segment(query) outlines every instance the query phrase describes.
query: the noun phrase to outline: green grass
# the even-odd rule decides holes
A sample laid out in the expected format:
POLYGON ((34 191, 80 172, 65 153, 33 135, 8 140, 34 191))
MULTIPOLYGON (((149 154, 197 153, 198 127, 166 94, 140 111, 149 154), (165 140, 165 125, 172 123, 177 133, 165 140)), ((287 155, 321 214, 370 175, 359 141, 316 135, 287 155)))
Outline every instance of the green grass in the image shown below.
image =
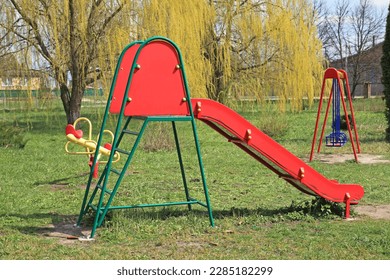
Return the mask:
MULTIPOLYGON (((61 108, 53 106, 50 110, 24 111, 4 111, 0 116, 0 123, 18 124, 27 140, 23 149, 9 146, 0 148, 0 259, 308 259, 390 259, 390 220, 375 220, 363 216, 354 221, 346 221, 336 215, 321 216, 306 214, 299 205, 308 205, 312 199, 295 189, 205 125, 198 122, 198 131, 216 227, 209 227, 206 209, 197 206, 191 212, 185 207, 173 207, 112 211, 104 225, 97 232, 96 240, 92 242, 66 240, 67 229, 76 222, 88 176, 87 157, 67 155, 64 150, 65 138, 64 132, 65 118, 61 108), (59 230, 62 235, 57 236, 52 233, 59 230)), ((127 176, 114 200, 115 204, 158 202, 181 199, 184 195, 175 148, 151 152, 146 149, 138 149, 127 176)), ((308 158, 316 116, 316 107, 296 114, 277 115, 272 123, 269 112, 276 109, 248 106, 236 109, 245 117, 257 126, 269 131, 277 141, 299 157, 308 158)), ((350 162, 339 164, 327 164, 314 160, 310 165, 326 176, 344 183, 356 183, 365 186, 365 195, 360 204, 378 205, 390 203, 390 185, 389 164, 357 164, 350 162)), ((382 155, 390 160, 390 145, 384 141, 385 118, 383 101, 379 99, 367 100, 356 100, 354 104, 363 153, 382 155)), ((190 129, 185 123, 178 126, 189 185, 193 197, 203 198, 196 159, 196 154, 190 129)), ((84 114, 94 122, 96 136, 103 108, 84 108, 84 114)), ((353 153, 349 144, 341 149, 324 148, 323 153, 353 153)), ((87 218, 87 226, 92 226, 87 218)))

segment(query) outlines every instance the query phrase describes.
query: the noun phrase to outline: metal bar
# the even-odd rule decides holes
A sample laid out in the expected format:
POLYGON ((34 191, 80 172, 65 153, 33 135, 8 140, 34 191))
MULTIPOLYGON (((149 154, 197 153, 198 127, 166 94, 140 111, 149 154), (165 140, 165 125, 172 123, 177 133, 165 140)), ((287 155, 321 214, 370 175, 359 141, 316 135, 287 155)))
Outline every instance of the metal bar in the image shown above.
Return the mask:
MULTIPOLYGON (((332 89, 330 92, 329 100, 328 98, 328 104, 326 109, 325 116, 322 128, 321 135, 319 139, 318 149, 317 151, 319 154, 321 147, 322 141, 324 134, 327 120, 329 111, 330 105, 332 101, 333 93, 332 89)), ((333 86, 332 87, 333 89, 333 86)))
POLYGON ((344 112, 346 116, 347 126, 349 134, 349 136, 351 140, 352 149, 354 154, 355 161, 358 162, 358 159, 356 150, 352 133, 348 117, 347 114, 348 116, 347 110, 346 103, 344 99, 343 93, 341 91, 341 86, 339 82, 340 97, 344 112))
MULTIPOLYGON (((107 189, 104 190, 104 191, 109 194, 110 194, 112 193, 113 192, 107 189)), ((97 189, 102 189, 100 190, 104 189, 99 185, 96 186, 97 189)))
MULTIPOLYGON (((98 189, 96 186, 90 197, 88 201, 84 210, 83 215, 86 213, 87 213, 89 206, 90 208, 95 197, 98 190, 98 189)), ((99 179, 97 183, 97 185, 100 185, 106 173, 107 169, 105 168, 99 179)), ((80 225, 78 224, 77 224, 78 226, 80 225)), ((80 221, 81 223, 81 220, 80 221)))
MULTIPOLYGON (((127 81, 125 90, 114 135, 112 146, 112 151, 118 148, 124 134, 134 134, 136 133, 126 129, 129 123, 131 118, 144 120, 142 127, 136 139, 120 174, 110 195, 107 202, 103 206, 103 200, 111 170, 114 172, 111 168, 114 152, 110 153, 105 169, 104 175, 98 180, 101 187, 101 192, 98 203, 95 207, 96 211, 90 238, 93 238, 97 227, 101 225, 109 209, 119 209, 139 207, 167 206, 172 205, 186 205, 199 204, 207 208, 211 226, 214 226, 214 222, 208 190, 204 170, 196 128, 195 120, 190 99, 189 89, 184 69, 184 67, 180 67, 182 74, 186 97, 186 101, 189 109, 189 116, 133 116, 128 118, 120 133, 127 99, 134 72, 137 65, 136 62, 144 46, 153 40, 161 40, 169 42, 176 50, 179 58, 180 66, 183 66, 183 60, 179 48, 171 41, 163 37, 156 36, 143 42, 138 41, 134 44, 141 44, 134 57, 127 81), (110 207, 127 169, 132 159, 147 125, 149 121, 170 121, 175 126, 174 121, 191 121, 194 138, 198 159, 199 167, 202 179, 203 188, 205 195, 206 203, 200 202, 189 197, 188 187, 186 183, 186 179, 184 173, 184 168, 176 128, 174 127, 175 138, 178 150, 178 154, 187 201, 185 202, 177 202, 150 204, 141 204, 141 206, 118 206, 110 207)), ((118 73, 118 68, 125 52, 123 51, 119 60, 110 92, 110 96, 103 122, 100 135, 102 133, 106 122, 114 87, 118 73)), ((79 220, 81 221, 82 216, 85 212, 88 193, 87 189, 85 196, 82 209, 79 220)), ((96 154, 93 167, 95 167, 97 156, 96 154)), ((91 183, 91 175, 88 185, 88 190, 91 183)), ((95 187, 93 198, 96 194, 97 190, 95 187)), ((92 207, 91 203, 88 207, 92 207)))
POLYGON ((192 119, 191 116, 150 116, 147 118, 151 121, 190 121, 192 119))
POLYGON ((333 133, 338 134, 340 131, 340 91, 339 86, 336 79, 333 79, 333 92, 334 96, 333 101, 333 119, 332 123, 333 133))
POLYGON ((310 155, 309 161, 312 161, 314 151, 316 140, 318 128, 319 120, 320 118, 323 101, 324 91, 326 83, 326 79, 324 78, 323 80, 321 92, 318 108, 317 116, 316 121, 313 137, 312 141, 312 145, 310 155))
MULTIPOLYGON (((192 106, 191 101, 189 87, 183 62, 182 56, 180 50, 175 43, 163 37, 156 36, 154 39, 164 40, 170 43, 176 49, 180 63, 181 67, 180 68, 182 72, 183 82, 185 90, 186 96, 186 100, 188 107, 190 115, 187 120, 191 121, 194 139, 196 147, 197 154, 200 172, 201 173, 203 188, 205 195, 209 218, 210 224, 212 226, 214 226, 214 222, 211 205, 205 176, 204 171, 203 163, 201 155, 200 147, 198 139, 195 120, 192 106)), ((180 118, 179 121, 186 119, 180 118)))
MULTIPOLYGON (((91 204, 91 205, 88 206, 94 210, 94 211, 98 212, 98 211, 97 207, 91 204)), ((99 212, 102 212, 102 210, 99 210, 99 212)))
MULTIPOLYGON (((125 91, 123 97, 116 128, 112 145, 114 151, 116 147, 117 148, 120 142, 119 139, 121 140, 124 134, 120 133, 121 130, 122 122, 127 101, 128 94, 136 65, 136 61, 139 55, 139 48, 135 56, 131 67, 130 74, 127 81, 125 91)), ((93 227, 91 233, 91 239, 94 236, 97 226, 101 224, 107 212, 108 211, 104 211, 100 219, 97 211, 94 220, 93 227)), ((105 190, 107 184, 110 172, 107 173, 103 181, 103 190, 100 196, 98 204, 98 210, 102 206, 104 193, 104 188, 105 190)), ((106 167, 109 171, 111 168, 114 153, 110 153, 110 155, 106 167)), ((116 188, 114 188, 113 192, 109 199, 110 203, 116 192, 116 188)), ((123 128, 127 128, 126 126, 130 121, 128 117, 126 124, 123 128)), ((106 109, 107 111, 109 106, 107 106, 106 109)), ((102 135, 103 131, 99 134, 102 135)), ((136 138, 139 139, 140 135, 136 138)), ((130 155, 127 161, 129 161, 130 155)), ((119 178, 118 181, 122 181, 119 178)), ((120 64, 118 61, 118 65, 120 64)), ((106 116, 104 120, 105 122, 106 116)), ((99 140, 102 138, 101 136, 99 140)), ((113 90, 113 84, 112 87, 113 90)))
MULTIPOLYGON (((169 202, 150 204, 141 204, 137 205, 119 206, 112 206, 108 208, 106 206, 105 211, 107 208, 107 212, 109 210, 128 209, 139 208, 156 207, 167 206, 184 205, 197 204, 201 204, 197 201, 180 201, 178 202, 169 202)), ((203 205, 206 207, 207 207, 207 205, 203 205)))
POLYGON ((111 169, 110 171, 118 175, 122 174, 120 173, 122 172, 116 169, 112 168, 111 169))
MULTIPOLYGON (((357 152, 360 153, 361 151, 360 147, 360 143, 358 134, 357 127, 355 119, 354 111, 352 102, 352 98, 349 85, 348 77, 347 73, 343 70, 340 71, 344 74, 344 80, 347 93, 347 96, 349 101, 349 105, 351 112, 351 116, 354 128, 354 131, 357 148, 357 152)), ((346 117, 347 119, 347 116, 346 117)))
POLYGON ((128 117, 123 128, 122 127, 122 131, 118 139, 118 144, 115 146, 118 147, 119 145, 119 143, 121 143, 124 133, 124 131, 128 131, 126 130, 132 118, 133 117, 128 117))
MULTIPOLYGON (((199 142, 197 132, 195 119, 191 101, 190 94, 189 86, 187 81, 186 74, 184 67, 181 68, 186 96, 186 99, 190 114, 190 119, 192 126, 193 135, 196 148, 197 155, 202 181, 203 188, 207 206, 210 224, 214 228, 214 221, 210 199, 205 175, 204 170, 203 162, 201 154, 199 142)), ((176 47, 179 58, 180 64, 183 65, 183 60, 179 49, 173 42, 172 44, 176 47)))
MULTIPOLYGON (((201 154, 200 147, 197 134, 196 127, 195 119, 193 118, 191 122, 192 123, 192 127, 195 144, 196 148, 199 167, 201 175, 203 188, 209 217, 210 224, 213 228, 214 226, 214 222, 212 210, 209 196, 208 189, 205 176, 203 162, 201 154)), ((191 112, 193 114, 192 109, 191 112)))
POLYGON ((116 148, 115 151, 119 152, 119 153, 128 155, 131 153, 127 151, 119 148, 116 148))
MULTIPOLYGON (((179 162, 182 178, 183 184, 187 201, 190 201, 190 197, 188 188, 187 183, 184 166, 182 158, 180 146, 177 132, 176 125, 174 121, 172 121, 172 125, 174 136, 176 147, 179 162)), ((192 205, 188 204, 188 209, 191 210, 191 206, 192 205)))
MULTIPOLYGON (((120 66, 120 62, 121 62, 127 50, 134 45, 141 43, 140 41, 135 41, 125 47, 120 56, 116 67, 108 98, 108 101, 105 110, 104 116, 101 127, 99 135, 103 135, 104 130, 106 123, 113 94, 114 89, 120 66)), ((86 212, 89 206, 87 204, 88 197, 90 188, 92 181, 95 168, 97 168, 97 162, 99 151, 99 149, 96 149, 90 172, 88 181, 79 215, 77 222, 77 225, 80 226, 83 216, 86 212)), ((99 137, 97 143, 97 147, 101 147, 101 142, 103 137, 99 137)), ((91 234, 91 238, 92 238, 96 229, 95 224, 92 230, 91 234)), ((91 197, 93 201, 93 198, 96 194, 95 190, 92 196, 91 197)), ((112 162, 112 155, 115 153, 110 153, 110 159, 112 162)), ((123 116, 123 111, 122 113, 120 116, 123 116)), ((103 177, 106 178, 106 176, 103 177)))
POLYGON ((208 208, 208 205, 207 204, 200 201, 196 201, 196 203, 204 207, 208 208))
POLYGON ((351 194, 347 193, 345 195, 344 201, 346 206, 345 211, 345 219, 349 219, 350 217, 350 206, 351 202, 350 195, 351 194))
POLYGON ((122 133, 134 135, 138 135, 139 133, 139 132, 128 130, 124 129, 123 131, 122 129, 122 133))
MULTIPOLYGON (((111 152, 106 167, 107 171, 105 176, 104 177, 101 192, 97 206, 98 209, 101 209, 105 192, 107 185, 113 159, 114 153, 115 152, 111 152)), ((123 112, 125 107, 124 105, 125 101, 123 101, 121 112, 119 116, 113 141, 112 146, 113 146, 112 151, 115 151, 122 139, 123 136, 122 132, 119 136, 119 134, 123 117, 123 112)), ((101 223, 100 220, 104 219, 105 213, 100 214, 100 211, 96 211, 96 214, 94 218, 93 226, 91 232, 90 238, 93 238, 97 228, 101 223)), ((112 200, 112 199, 115 194, 114 189, 109 197, 109 201, 112 200)), ((130 121, 130 118, 127 118, 125 126, 127 126, 130 121)), ((99 134, 102 135, 102 132, 99 134)), ((99 140, 103 137, 99 137, 100 139, 99 140)))
POLYGON ((103 213, 99 219, 97 224, 100 226, 102 223, 107 213, 109 207, 120 185, 126 171, 132 159, 140 141, 147 125, 148 123, 148 119, 146 119, 143 124, 134 144, 128 157, 125 164, 124 165, 115 185, 112 191, 112 193, 108 200, 106 204, 106 207, 103 213))

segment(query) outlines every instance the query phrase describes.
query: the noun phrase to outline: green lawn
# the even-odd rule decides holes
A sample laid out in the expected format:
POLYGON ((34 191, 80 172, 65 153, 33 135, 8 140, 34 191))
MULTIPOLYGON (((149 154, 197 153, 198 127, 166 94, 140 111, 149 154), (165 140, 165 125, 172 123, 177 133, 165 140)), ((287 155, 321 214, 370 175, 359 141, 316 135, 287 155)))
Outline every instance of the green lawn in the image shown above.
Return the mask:
MULTIPOLYGON (((323 205, 319 213, 305 214, 305 205, 310 205, 313 198, 305 195, 289 185, 201 122, 197 123, 205 170, 216 224, 214 228, 209 226, 206 209, 197 206, 191 212, 185 207, 172 207, 113 211, 102 227, 98 229, 95 241, 89 242, 67 239, 78 216, 88 176, 87 157, 67 155, 64 150, 65 138, 64 132, 65 118, 61 108, 53 106, 50 110, 32 111, 3 111, 0 115, 0 124, 15 123, 26 131, 24 148, 10 147, 0 147, 0 259, 283 259, 390 259, 390 220, 377 220, 354 213, 356 220, 347 221, 329 211, 329 205, 323 205)), ((150 152, 146 149, 149 140, 145 139, 142 148, 137 151, 134 161, 114 201, 115 204, 156 202, 183 199, 184 193, 175 149, 150 152)), ((301 158, 308 158, 316 116, 316 106, 300 113, 278 114, 275 108, 242 105, 235 108, 245 117, 257 126, 273 135, 274 139, 301 158)), ((365 195, 359 205, 377 205, 390 204, 390 163, 372 164, 357 164, 353 162, 332 164, 314 161, 309 164, 326 176, 344 183, 356 183, 365 186, 365 195)), ((362 152, 366 154, 382 155, 386 159, 390 159, 390 145, 383 140, 386 123, 384 115, 384 102, 380 99, 354 101, 362 152)), ((178 128, 190 188, 194 197, 202 198, 201 186, 191 131, 187 124, 180 124, 178 128)), ((96 136, 104 108, 86 108, 82 111, 94 122, 96 136)), ((340 153, 352 153, 350 144, 340 149, 323 148, 323 154, 340 153)), ((91 228, 90 220, 86 219, 85 229, 91 228)))

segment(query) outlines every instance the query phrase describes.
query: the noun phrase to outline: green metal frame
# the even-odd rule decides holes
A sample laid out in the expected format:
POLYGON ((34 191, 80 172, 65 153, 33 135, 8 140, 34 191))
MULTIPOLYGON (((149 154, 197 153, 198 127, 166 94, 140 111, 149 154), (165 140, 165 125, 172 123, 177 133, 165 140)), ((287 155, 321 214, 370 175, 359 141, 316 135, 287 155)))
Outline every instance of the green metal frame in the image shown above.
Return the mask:
MULTIPOLYGON (((97 168, 98 148, 96 150, 82 204, 78 220, 76 225, 80 226, 83 218, 91 208, 95 213, 92 230, 89 238, 93 238, 96 232, 97 227, 101 226, 108 211, 112 210, 151 207, 179 205, 187 205, 190 211, 193 204, 197 204, 207 208, 209 217, 210 225, 214 227, 214 221, 212 211, 199 143, 195 120, 190 99, 189 89, 183 65, 182 57, 179 49, 173 42, 166 38, 157 36, 159 37, 153 37, 143 42, 139 41, 134 42, 126 47, 119 58, 118 64, 116 69, 99 135, 102 135, 106 125, 114 87, 117 79, 120 63, 127 49, 136 44, 140 45, 134 59, 128 80, 119 115, 112 145, 112 149, 107 163, 102 173, 99 178, 91 195, 89 194, 93 180, 93 170, 97 168), (151 122, 171 122, 177 151, 186 200, 185 201, 119 206, 110 206, 124 177, 147 126, 151 122), (124 118, 125 105, 133 74, 136 66, 136 62, 140 52, 144 46, 154 40, 162 40, 167 42, 174 46, 178 54, 183 77, 187 102, 190 114, 189 116, 152 116, 140 117, 132 116, 127 118, 123 127, 122 122, 124 118), (203 188, 205 198, 205 202, 200 201, 191 197, 189 192, 181 150, 177 131, 176 122, 184 122, 182 121, 191 123, 203 188), (132 148, 130 151, 125 151, 119 148, 121 141, 125 135, 133 135, 137 136, 132 148), (117 170, 112 167, 113 158, 116 152, 128 155, 122 170, 117 170), (139 119, 144 121, 139 132, 131 131, 127 129, 132 119, 139 119), (114 186, 110 191, 108 188, 108 180, 110 173, 114 173, 119 176, 114 186), (97 194, 99 198, 96 206, 93 203, 97 194), (109 196, 108 201, 103 205, 105 195, 109 196)), ((97 147, 101 146, 101 137, 98 138, 97 147)))

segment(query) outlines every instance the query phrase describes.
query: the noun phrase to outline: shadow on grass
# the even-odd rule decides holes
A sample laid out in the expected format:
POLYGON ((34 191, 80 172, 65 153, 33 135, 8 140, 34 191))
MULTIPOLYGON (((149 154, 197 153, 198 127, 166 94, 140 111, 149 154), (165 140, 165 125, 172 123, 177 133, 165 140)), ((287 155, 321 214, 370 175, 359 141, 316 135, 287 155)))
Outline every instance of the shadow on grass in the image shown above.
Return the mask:
MULTIPOLYGON (((300 205, 294 205, 274 209, 262 208, 262 207, 253 209, 245 208, 236 208, 234 207, 229 210, 213 210, 216 225, 224 219, 250 217, 253 221, 257 220, 262 223, 289 221, 295 221, 328 217, 332 216, 342 216, 343 208, 337 204, 323 204, 322 200, 320 199, 313 203, 304 207, 300 205), (310 212, 307 212, 310 205, 310 212)), ((92 227, 94 215, 85 215, 80 227, 75 226, 78 216, 74 215, 62 215, 55 213, 41 213, 24 215, 15 213, 1 216, 0 218, 8 217, 25 220, 36 219, 51 219, 51 223, 43 225, 42 227, 22 226, 12 226, 11 228, 19 230, 23 234, 62 238, 66 240, 72 239, 76 239, 81 236, 89 236, 92 227)), ((137 223, 140 221, 163 221, 171 219, 191 216, 200 219, 208 220, 208 213, 206 209, 193 209, 191 210, 166 207, 167 208, 141 208, 122 210, 110 211, 106 217, 104 222, 108 228, 115 219, 115 223, 129 220, 137 223)))
MULTIPOLYGON (((186 217, 191 215, 197 218, 208 220, 209 219, 207 210, 198 209, 186 210, 185 208, 181 209, 174 209, 167 207, 168 208, 152 209, 150 208, 146 210, 138 208, 129 210, 120 210, 119 218, 117 218, 113 215, 106 217, 106 221, 111 221, 113 218, 118 219, 143 220, 162 220, 162 221, 174 218, 186 217)), ((213 210, 213 216, 217 225, 219 220, 232 218, 249 217, 260 218, 264 221, 278 220, 282 216, 287 214, 296 212, 296 210, 289 207, 285 207, 274 209, 258 208, 254 209, 244 208, 234 208, 234 207, 229 210, 213 210)), ((110 214, 115 213, 112 210, 110 214)))
POLYGON ((46 220, 50 219, 52 221, 49 223, 42 223, 42 226, 17 226, 13 225, 9 226, 9 228, 17 230, 23 234, 30 235, 37 235, 49 237, 65 238, 66 239, 70 237, 79 236, 85 231, 89 228, 83 225, 79 227, 75 226, 78 216, 74 215, 64 215, 53 213, 40 213, 26 214, 26 215, 14 213, 4 215, 0 215, 0 219, 4 220, 8 219, 13 220, 18 220, 20 224, 24 224, 29 221, 34 220, 46 220))
MULTIPOLYGON (((20 220, 19 224, 24 224, 30 220, 45 220, 50 219, 51 223, 42 223, 42 226, 19 226, 11 225, 9 228, 17 230, 23 234, 62 238, 67 239, 71 239, 82 236, 87 236, 91 229, 93 222, 93 217, 90 215, 85 216, 80 227, 75 226, 78 218, 78 215, 64 215, 48 212, 50 213, 34 213, 25 215, 17 213, 12 213, 4 215, 0 215, 0 219, 6 220, 8 218, 11 220, 20 220)), ((208 220, 208 214, 206 210, 194 209, 190 211, 183 209, 182 210, 161 208, 161 209, 143 211, 139 209, 125 210, 120 211, 125 214, 114 219, 146 220, 165 220, 173 218, 185 217, 189 215, 195 216, 199 218, 208 220)), ((212 212, 217 224, 219 220, 232 217, 257 216, 259 215, 270 218, 286 213, 286 208, 274 209, 273 210, 261 208, 256 209, 240 208, 233 208, 230 210, 216 210, 212 212)), ((106 223, 113 220, 114 218, 113 213, 119 211, 110 211, 105 220, 106 223)))
POLYGON ((75 179, 89 176, 90 172, 86 172, 75 176, 71 176, 57 179, 49 181, 40 181, 33 183, 34 186, 49 185, 68 185, 69 183, 68 181, 71 179, 75 179))

